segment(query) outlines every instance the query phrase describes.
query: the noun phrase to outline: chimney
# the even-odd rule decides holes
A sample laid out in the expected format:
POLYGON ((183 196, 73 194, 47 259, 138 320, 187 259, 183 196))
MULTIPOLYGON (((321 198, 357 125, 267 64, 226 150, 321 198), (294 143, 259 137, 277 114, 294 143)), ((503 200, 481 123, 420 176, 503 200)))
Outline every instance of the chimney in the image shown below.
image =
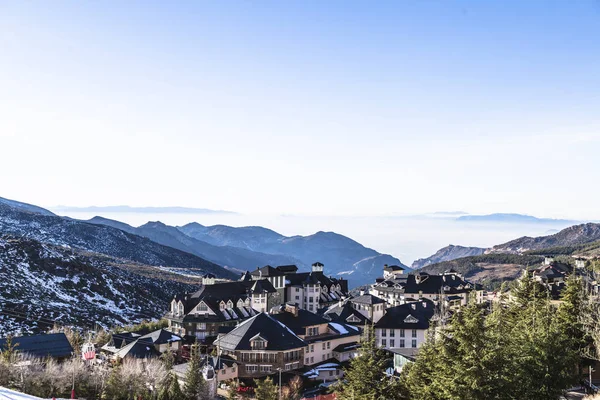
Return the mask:
POLYGON ((360 290, 360 296, 362 296, 366 293, 365 292, 364 290, 360 290))
POLYGON ((286 303, 285 306, 285 311, 290 313, 294 315, 294 317, 298 317, 298 305, 296 304, 286 303))
POLYGON ((411 308, 414 310, 416 310, 416 304, 415 303, 411 303, 411 308))

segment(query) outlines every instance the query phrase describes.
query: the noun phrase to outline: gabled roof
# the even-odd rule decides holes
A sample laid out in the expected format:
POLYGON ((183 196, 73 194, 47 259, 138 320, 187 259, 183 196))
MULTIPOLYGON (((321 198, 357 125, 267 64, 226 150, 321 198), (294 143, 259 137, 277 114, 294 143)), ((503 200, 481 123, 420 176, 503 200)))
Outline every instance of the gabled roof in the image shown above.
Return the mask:
POLYGON ((339 303, 332 306, 325 310, 323 315, 325 319, 330 321, 335 322, 347 323, 357 325, 363 325, 371 322, 370 320, 354 308, 350 302, 346 301, 340 305, 339 303), (351 321, 353 320, 358 320, 355 322, 351 321))
POLYGON ((366 294, 353 298, 352 297, 349 301, 353 303, 360 304, 365 304, 370 305, 381 304, 386 303, 386 301, 380 298, 370 294, 366 294))
POLYGON ((298 316, 295 317, 293 313, 285 311, 271 315, 271 317, 283 324, 293 331, 297 335, 306 335, 306 327, 324 324, 330 322, 321 316, 300 308, 298 311, 298 316))
POLYGON ((254 283, 251 287, 252 294, 253 293, 272 293, 277 292, 277 291, 271 283, 271 282, 266 279, 260 279, 262 280, 258 280, 254 281, 254 283))
POLYGON ((393 307, 387 309, 383 317, 375 324, 375 328, 390 329, 428 329, 430 324, 430 319, 435 315, 435 306, 433 302, 429 300, 422 300, 417 302, 408 303, 393 307))
POLYGON ((353 341, 355 342, 352 342, 341 344, 337 346, 333 349, 333 352, 336 352, 341 353, 351 351, 355 351, 359 349, 361 345, 359 342, 353 341))
POLYGON ((261 313, 243 322, 230 332, 216 339, 214 343, 223 349, 228 351, 243 350, 252 350, 250 343, 250 339, 255 336, 259 335, 267 340, 267 344, 266 351, 276 351, 296 349, 307 346, 306 342, 301 339, 291 330, 266 313, 261 313))
POLYGON ((140 341, 144 341, 146 343, 150 343, 154 345, 158 345, 181 341, 183 340, 182 337, 164 329, 160 329, 155 331, 148 334, 144 335, 139 338, 140 341))
POLYGON ((129 357, 134 358, 141 358, 139 359, 155 357, 161 355, 154 347, 151 343, 144 342, 144 341, 137 340, 131 343, 120 349, 115 353, 115 356, 121 358, 125 358, 129 357))
MULTIPOLYGON (((13 345, 17 345, 16 349, 18 352, 30 354, 36 357, 43 358, 49 357, 58 358, 70 357, 73 353, 73 349, 64 333, 56 333, 52 334, 43 334, 18 337, 13 337, 12 340, 13 345)), ((0 339, 0 349, 4 348, 7 339, 0 339)))

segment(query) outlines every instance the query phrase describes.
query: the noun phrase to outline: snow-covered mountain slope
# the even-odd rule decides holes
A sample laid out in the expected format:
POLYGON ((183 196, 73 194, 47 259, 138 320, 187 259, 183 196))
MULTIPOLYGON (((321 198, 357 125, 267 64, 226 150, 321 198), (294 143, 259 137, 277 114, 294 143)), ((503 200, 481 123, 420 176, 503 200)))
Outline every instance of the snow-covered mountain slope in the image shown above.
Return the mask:
POLYGON ((1 236, 0 241, 0 336, 10 333, 31 333, 45 331, 55 323, 80 327, 107 326, 137 322, 144 319, 160 318, 168 308, 170 300, 175 293, 193 290, 194 286, 184 282, 179 275, 166 273, 155 267, 128 263, 103 255, 78 251, 61 246, 46 244, 30 239, 1 236))
POLYGON ((234 278, 238 276, 218 265, 192 254, 156 243, 146 238, 131 234, 109 226, 93 224, 52 215, 46 215, 24 211, 0 202, 0 234, 9 234, 15 236, 29 238, 45 243, 60 245, 64 245, 150 265, 189 269, 194 269, 201 273, 212 273, 219 277, 234 278))
POLYGON ((433 264, 465 257, 480 255, 484 253, 486 249, 477 247, 468 247, 462 246, 450 245, 440 249, 434 254, 426 258, 419 259, 413 262, 412 267, 414 269, 418 269, 433 264))
POLYGON ((56 215, 50 211, 43 208, 37 206, 0 197, 0 203, 23 211, 45 215, 51 216, 56 215))

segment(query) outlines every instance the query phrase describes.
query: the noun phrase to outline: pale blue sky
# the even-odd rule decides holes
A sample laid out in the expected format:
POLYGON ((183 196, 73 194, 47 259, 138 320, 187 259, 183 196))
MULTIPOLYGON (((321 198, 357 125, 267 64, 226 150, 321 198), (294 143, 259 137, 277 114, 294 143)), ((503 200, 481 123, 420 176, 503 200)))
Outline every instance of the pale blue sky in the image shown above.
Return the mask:
POLYGON ((600 218, 600 158, 600 3, 596 1, 395 1, 391 2, 311 1, 233 2, 209 1, 150 2, 0 1, 0 156, 1 196, 48 206, 63 204, 79 206, 120 204, 159 206, 175 205, 233 210, 248 213, 282 213, 332 215, 404 214, 463 209, 472 213, 519 212, 551 217, 600 218))

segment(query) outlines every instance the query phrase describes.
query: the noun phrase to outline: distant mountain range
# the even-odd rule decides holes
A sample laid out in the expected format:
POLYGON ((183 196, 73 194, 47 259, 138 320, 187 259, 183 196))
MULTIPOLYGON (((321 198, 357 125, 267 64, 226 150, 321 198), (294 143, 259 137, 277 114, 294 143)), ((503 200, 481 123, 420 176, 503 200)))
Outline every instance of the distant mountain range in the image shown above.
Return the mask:
POLYGON ((495 214, 481 215, 464 215, 457 218, 457 221, 466 222, 482 222, 524 224, 574 224, 578 221, 559 219, 539 218, 527 215, 510 213, 493 213, 495 214))
POLYGON ((452 268, 465 275, 465 277, 475 282, 486 284, 490 287, 497 287, 502 281, 515 279, 520 275, 523 269, 541 263, 546 255, 569 255, 587 258, 600 256, 600 223, 588 223, 571 226, 551 235, 536 237, 523 237, 486 249, 451 246, 441 249, 432 256, 413 263, 413 267, 421 266, 420 270, 432 273, 440 273, 448 269, 452 268), (473 254, 469 254, 468 249, 472 249, 473 254))
POLYGON ((177 206, 173 207, 135 207, 124 205, 118 206, 95 206, 83 207, 61 206, 51 207, 57 212, 77 212, 98 213, 102 212, 117 213, 146 213, 161 214, 165 213, 176 214, 236 214, 235 212, 222 210, 215 210, 202 208, 182 207, 177 206))
POLYGON ((528 251, 554 247, 579 245, 600 240, 600 224, 596 223, 588 223, 569 227, 551 235, 538 237, 534 238, 530 237, 522 237, 493 247, 485 252, 489 253, 521 254, 528 251))

